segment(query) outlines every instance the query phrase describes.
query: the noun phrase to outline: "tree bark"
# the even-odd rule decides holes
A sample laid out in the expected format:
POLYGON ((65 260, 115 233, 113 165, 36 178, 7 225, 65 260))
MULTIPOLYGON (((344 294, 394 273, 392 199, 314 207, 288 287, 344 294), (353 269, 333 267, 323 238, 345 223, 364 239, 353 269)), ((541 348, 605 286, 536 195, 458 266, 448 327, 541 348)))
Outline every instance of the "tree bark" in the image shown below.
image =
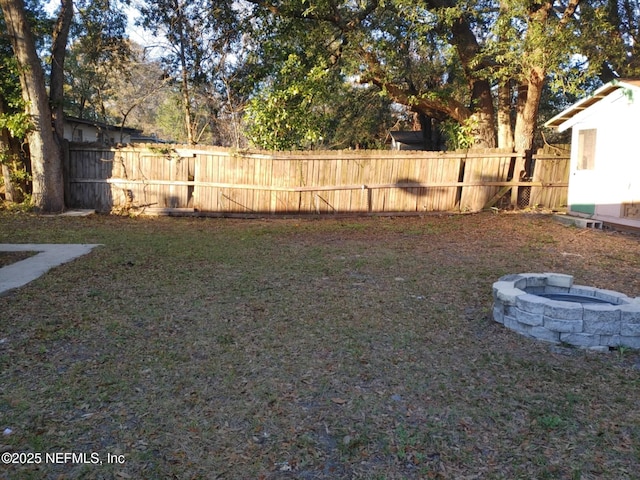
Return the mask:
MULTIPOLYGON (((17 192, 13 183, 11 176, 11 172, 9 166, 4 163, 3 162, 1 166, 5 193, 5 201, 13 203, 19 203, 17 192)), ((1 144, 0 148, 2 148, 1 144)))
POLYGON ((495 121, 495 112, 491 90, 491 86, 488 80, 472 81, 472 105, 477 105, 471 117, 474 124, 474 128, 475 146, 482 148, 496 148, 495 121))
POLYGON ((69 31, 73 18, 73 0, 61 0, 61 8, 53 32, 50 83, 50 104, 57 143, 61 146, 64 135, 64 113, 63 109, 64 103, 64 65, 66 53, 66 49, 69 31))
POLYGON ((461 16, 451 25, 452 43, 456 49, 471 90, 470 108, 474 111, 471 118, 474 123, 474 134, 476 146, 484 148, 496 148, 495 124, 495 110, 490 82, 486 79, 478 78, 477 69, 481 69, 484 65, 477 61, 477 56, 480 52, 481 48, 469 22, 465 17, 461 16))
MULTIPOLYGON (((0 128, 0 161, 5 192, 5 201, 18 203, 22 201, 20 193, 13 181, 9 164, 11 159, 14 155, 14 146, 9 131, 5 128, 0 128)), ((2 98, 0 98, 0 115, 6 113, 6 106, 2 98)))
POLYGON ((5 201, 18 203, 23 200, 19 190, 13 180, 9 163, 9 159, 13 156, 12 147, 9 134, 7 129, 0 129, 0 156, 4 157, 0 160, 5 192, 5 201))
POLYGON ((186 22, 182 10, 182 6, 178 1, 177 6, 177 12, 178 16, 177 23, 179 41, 180 57, 182 73, 182 84, 181 89, 183 97, 183 106, 185 118, 185 124, 188 144, 192 145, 196 143, 195 140, 191 107, 191 102, 189 84, 189 71, 187 63, 186 42, 184 27, 186 22))
POLYGON ((543 67, 533 67, 526 81, 518 88, 517 112, 514 136, 514 147, 517 152, 526 153, 532 151, 537 123, 537 119, 539 106, 545 79, 545 73, 543 67))
POLYGON ((514 143, 513 130, 511 122, 511 105, 512 101, 511 88, 511 81, 508 80, 498 86, 498 107, 497 111, 498 131, 498 148, 514 148, 514 143))
POLYGON ((37 210, 47 212, 60 212, 64 210, 64 188, 63 183, 62 156, 53 132, 51 111, 49 105, 49 98, 46 90, 44 74, 36 49, 35 43, 26 14, 24 0, 0 0, 0 7, 3 12, 7 29, 19 67, 22 95, 33 126, 27 136, 30 151, 33 189, 32 194, 32 204, 37 210))
MULTIPOLYGON (((537 119, 540 102, 547 73, 547 68, 542 60, 540 60, 523 73, 523 79, 518 88, 518 92, 514 138, 514 147, 516 151, 525 154, 529 159, 532 152, 537 124, 537 119)), ((542 2, 538 7, 530 12, 530 21, 542 25, 546 23, 552 14, 553 6, 552 2, 542 2)), ((557 34, 568 25, 579 4, 583 0, 569 0, 563 11, 555 28, 557 34)), ((531 54, 531 58, 544 58, 544 45, 540 44, 531 54)))

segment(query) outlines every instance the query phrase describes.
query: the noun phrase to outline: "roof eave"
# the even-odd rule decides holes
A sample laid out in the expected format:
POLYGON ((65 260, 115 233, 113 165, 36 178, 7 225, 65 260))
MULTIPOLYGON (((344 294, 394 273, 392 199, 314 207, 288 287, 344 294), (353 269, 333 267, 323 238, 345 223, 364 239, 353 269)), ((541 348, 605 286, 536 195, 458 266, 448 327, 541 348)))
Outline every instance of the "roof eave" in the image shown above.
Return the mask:
POLYGON ((560 133, 572 127, 574 123, 569 121, 578 114, 604 98, 614 91, 620 88, 633 88, 637 89, 639 86, 637 80, 627 81, 622 80, 610 82, 596 90, 592 95, 577 102, 546 122, 543 126, 550 128, 557 128, 560 133))

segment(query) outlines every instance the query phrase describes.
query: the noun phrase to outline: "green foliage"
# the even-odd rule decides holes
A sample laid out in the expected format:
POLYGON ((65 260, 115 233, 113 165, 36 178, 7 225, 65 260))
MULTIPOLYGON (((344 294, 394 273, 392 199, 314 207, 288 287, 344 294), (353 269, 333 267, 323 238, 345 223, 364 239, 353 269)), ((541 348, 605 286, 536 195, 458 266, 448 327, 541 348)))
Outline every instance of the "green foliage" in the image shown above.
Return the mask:
POLYGON ((253 145, 263 149, 280 150, 314 148, 318 147, 335 149, 354 148, 381 148, 386 134, 394 120, 390 113, 390 102, 379 95, 373 89, 347 82, 338 72, 327 67, 325 62, 318 60, 319 65, 307 66, 297 54, 290 54, 274 81, 258 93, 249 103, 245 111, 246 135, 253 145))
POLYGON ((306 148, 323 140, 322 134, 328 122, 326 112, 322 109, 323 100, 327 98, 331 84, 329 70, 320 66, 314 66, 306 70, 300 58, 295 54, 291 54, 280 71, 276 83, 266 88, 250 101, 246 110, 247 136, 253 145, 267 150, 282 150, 306 148))
POLYGON ((578 24, 578 31, 583 53, 589 61, 587 68, 590 72, 595 72, 604 83, 618 77, 623 78, 632 78, 640 76, 640 0, 603 0, 595 2, 582 2, 580 9, 580 20, 578 24))
MULTIPOLYGON (((9 168, 9 180, 13 188, 14 200, 26 199, 22 206, 29 205, 31 200, 26 187, 31 179, 21 158, 11 150, 16 147, 17 142, 12 142, 8 137, 12 137, 20 142, 24 140, 32 125, 30 118, 25 112, 25 104, 22 97, 18 72, 18 65, 8 41, 5 37, 0 37, 0 128, 3 134, 0 141, 0 164, 9 168)), ((4 184, 5 180, 4 174, 0 174, 0 185, 4 184)), ((4 22, 0 13, 0 28, 4 28, 4 22)))
MULTIPOLYGON (((15 182, 20 185, 24 184, 27 182, 31 181, 31 176, 24 167, 25 166, 21 166, 14 169, 11 173, 11 179, 15 182)), ((27 192, 22 192, 25 193, 27 192)))
POLYGON ((444 121, 439 124, 440 130, 445 139, 446 145, 448 150, 467 149, 472 147, 474 143, 474 132, 476 125, 474 121, 470 118, 462 124, 450 119, 444 121))
MULTIPOLYGON (((488 80, 487 96, 509 81, 514 87, 511 105, 515 112, 519 86, 525 86, 533 68, 540 68, 548 86, 539 109, 545 115, 581 96, 615 74, 625 77, 640 76, 639 0, 603 0, 580 2, 574 14, 563 19, 566 5, 522 0, 467 0, 414 2, 410 0, 362 1, 297 0, 233 2, 146 0, 140 2, 138 24, 167 41, 155 66, 165 68, 158 78, 170 79, 179 103, 166 102, 164 94, 153 102, 154 113, 145 116, 145 130, 155 130, 151 118, 157 118, 159 136, 182 139, 188 134, 184 119, 186 105, 193 113, 188 130, 197 141, 216 142, 222 112, 240 112, 248 98, 253 98, 246 110, 247 134, 261 148, 307 148, 320 145, 336 148, 377 145, 391 121, 391 99, 439 121, 450 118, 442 127, 450 145, 463 149, 477 131, 461 122, 480 108, 476 87, 479 80, 488 80), (387 96, 376 102, 370 89, 361 89, 343 80, 369 82, 387 96)), ((123 79, 139 84, 126 40, 126 0, 76 0, 76 17, 67 58, 66 109, 73 115, 117 124, 146 92, 132 90, 123 96, 123 79)), ((15 74, 9 68, 11 53, 6 39, 0 38, 0 98, 20 97, 15 74)), ((41 49, 50 42, 51 22, 42 11, 42 2, 27 2, 41 49)), ((11 117, 1 117, 0 124, 21 137, 29 126, 16 113, 24 108, 11 104, 11 117)))
MULTIPOLYGON (((30 127, 30 122, 28 117, 25 112, 25 105, 21 94, 17 62, 7 41, 0 37, 0 57, 3 61, 0 65, 0 129, 6 128, 14 138, 21 139, 25 137, 30 127)), ((4 26, 1 21, 0 26, 4 26)))
POLYGON ((129 77, 134 61, 130 45, 126 37, 127 18, 120 1, 108 1, 102 0, 94 1, 82 0, 76 3, 78 12, 72 31, 72 41, 68 47, 65 62, 65 112, 72 116, 115 124, 120 123, 121 113, 110 112, 108 108, 118 96, 121 79, 129 77))
POLYGON ((186 140, 186 130, 184 116, 181 107, 181 99, 179 93, 174 91, 168 94, 162 103, 158 107, 155 117, 155 129, 162 138, 180 141, 186 140))
POLYGON ((561 417, 557 415, 553 414, 546 414, 538 417, 537 420, 538 424, 543 428, 549 430, 555 430, 565 425, 566 421, 561 417))
POLYGON ((0 203, 0 211, 4 210, 7 211, 17 213, 27 213, 33 211, 32 200, 30 194, 25 194, 22 201, 18 203, 5 201, 0 203))
POLYGON ((374 149, 385 149, 385 140, 391 127, 399 121, 391 112, 391 102, 387 97, 381 96, 376 89, 359 85, 352 85, 347 83, 334 90, 331 97, 332 103, 329 131, 325 135, 325 144, 328 148, 337 149, 355 148, 374 149))
POLYGON ((138 23, 151 33, 166 40, 159 54, 164 71, 180 89, 186 136, 189 142, 212 141, 218 114, 224 107, 233 110, 235 105, 230 79, 242 65, 244 35, 248 36, 251 25, 249 19, 243 26, 233 1, 183 0, 144 0, 139 7, 141 14, 138 23))
MULTIPOLYGON (((28 115, 23 111, 16 111, 13 113, 0 114, 0 129, 5 128, 9 131, 12 137, 19 139, 24 138, 31 128, 32 125, 28 115)), ((0 163, 2 162, 2 158, 0 155, 0 163)))
MULTIPOLYGON (((0 164, 4 164, 9 168, 10 176, 10 181, 17 196, 19 202, 17 205, 18 209, 31 208, 31 196, 28 191, 27 186, 32 179, 24 164, 14 156, 6 152, 0 152, 0 164)), ((0 185, 4 185, 5 180, 4 175, 0 174, 0 185)))
MULTIPOLYGON (((340 66, 346 76, 353 75, 376 86, 390 98, 414 111, 439 120, 450 118, 460 123, 467 117, 477 116, 483 123, 473 133, 488 145, 491 127, 497 124, 496 114, 487 98, 496 94, 498 85, 514 85, 510 107, 515 114, 519 101, 540 102, 537 97, 519 98, 530 82, 539 85, 538 78, 544 78, 556 92, 569 96, 582 95, 594 85, 592 79, 601 75, 604 82, 604 71, 637 72, 637 59, 639 5, 637 1, 601 0, 579 3, 574 12, 572 4, 536 2, 520 0, 462 0, 449 2, 397 0, 378 2, 319 1, 310 3, 284 0, 267 9, 253 10, 269 33, 264 35, 271 51, 296 51, 299 55, 322 56, 340 66)), ((519 121, 532 122, 532 117, 519 116, 519 121)), ((537 111, 539 107, 529 104, 528 111, 537 111)), ((279 64, 262 62, 263 68, 279 64)), ((446 129, 455 137, 451 123, 446 129)))

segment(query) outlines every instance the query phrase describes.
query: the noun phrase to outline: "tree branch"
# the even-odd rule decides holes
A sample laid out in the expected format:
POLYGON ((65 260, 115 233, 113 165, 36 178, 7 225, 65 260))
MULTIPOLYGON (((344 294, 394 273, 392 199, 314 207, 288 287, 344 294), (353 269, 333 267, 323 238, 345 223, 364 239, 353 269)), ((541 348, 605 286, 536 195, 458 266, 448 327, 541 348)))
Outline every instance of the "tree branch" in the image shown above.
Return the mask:
POLYGON ((570 0, 564 11, 562 16, 560 20, 560 28, 568 23, 575 12, 582 0, 570 0))
POLYGON ((425 114, 432 117, 440 118, 447 116, 459 122, 467 120, 472 114, 471 110, 459 102, 451 98, 444 99, 432 98, 417 94, 409 89, 402 87, 396 83, 388 80, 383 69, 374 53, 363 50, 360 51, 368 66, 368 73, 362 76, 361 83, 371 83, 377 86, 388 94, 390 98, 396 102, 410 107, 413 111, 425 114))
POLYGON ((355 29, 372 13, 378 8, 380 0, 368 0, 366 6, 358 11, 357 14, 347 20, 334 1, 330 1, 330 11, 323 13, 317 12, 303 7, 294 9, 286 10, 279 6, 268 0, 246 0, 250 3, 265 9, 275 15, 287 18, 292 18, 330 23, 337 27, 344 33, 355 29))

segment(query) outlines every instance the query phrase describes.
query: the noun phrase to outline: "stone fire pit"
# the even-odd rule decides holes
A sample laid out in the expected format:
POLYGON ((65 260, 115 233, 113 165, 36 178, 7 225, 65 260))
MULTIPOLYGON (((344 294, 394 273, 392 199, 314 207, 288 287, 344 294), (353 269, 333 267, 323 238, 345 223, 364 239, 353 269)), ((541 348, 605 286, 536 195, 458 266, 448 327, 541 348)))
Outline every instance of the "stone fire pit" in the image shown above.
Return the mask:
POLYGON ((640 297, 632 298, 618 292, 573 284, 573 276, 554 273, 523 273, 504 276, 493 284, 493 316, 496 321, 523 335, 552 343, 564 343, 579 347, 600 350, 607 350, 611 347, 622 347, 640 349, 640 297))

